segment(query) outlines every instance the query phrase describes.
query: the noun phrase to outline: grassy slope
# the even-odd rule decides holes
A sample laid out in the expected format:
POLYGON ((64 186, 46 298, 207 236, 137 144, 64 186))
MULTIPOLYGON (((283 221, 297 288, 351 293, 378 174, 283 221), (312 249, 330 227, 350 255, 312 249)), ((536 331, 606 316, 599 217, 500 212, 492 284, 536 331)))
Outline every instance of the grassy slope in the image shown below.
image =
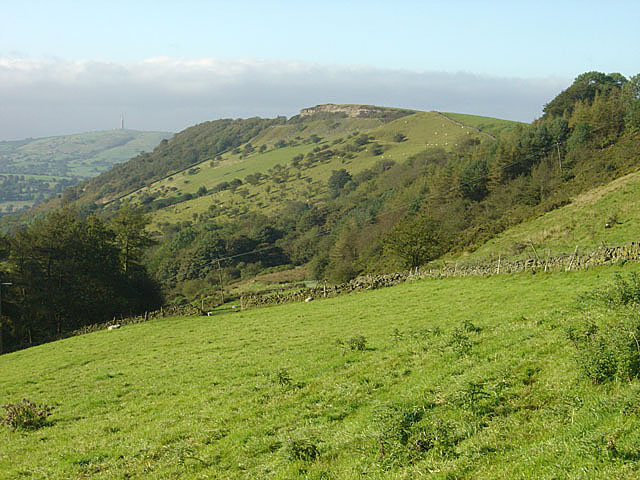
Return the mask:
POLYGON ((465 114, 446 112, 442 112, 448 117, 463 124, 468 125, 495 136, 498 136, 504 130, 512 128, 520 122, 500 119, 489 117, 465 114))
POLYGON ((419 112, 385 124, 376 119, 346 119, 318 120, 302 124, 271 127, 251 142, 255 147, 265 143, 270 146, 280 139, 290 141, 296 137, 307 138, 312 134, 320 135, 324 140, 318 144, 302 144, 268 151, 262 154, 254 153, 243 159, 239 155, 225 154, 221 162, 212 167, 209 160, 199 163, 200 171, 193 176, 184 172, 154 183, 130 196, 133 200, 147 193, 160 192, 162 196, 183 193, 195 193, 202 185, 210 189, 220 182, 237 178, 244 179, 248 174, 258 172, 265 173, 276 164, 287 165, 295 155, 308 153, 318 146, 332 144, 334 140, 343 139, 340 143, 330 146, 337 149, 353 140, 345 138, 351 133, 358 132, 370 134, 385 150, 383 155, 374 156, 366 150, 349 160, 334 157, 331 161, 300 169, 300 179, 293 175, 288 182, 280 184, 265 182, 255 186, 245 185, 239 191, 247 190, 244 199, 240 194, 227 191, 198 198, 154 212, 153 217, 155 223, 191 220, 194 214, 202 213, 212 205, 225 205, 238 211, 257 210, 268 212, 278 208, 284 201, 304 199, 313 202, 326 193, 326 182, 333 170, 344 168, 353 174, 370 167, 381 158, 401 161, 429 147, 440 147, 451 151, 461 139, 476 134, 468 129, 462 128, 431 112, 419 112), (393 142, 393 136, 402 132, 408 139, 403 142, 393 142))
MULTIPOLYGON (((430 478, 638 478, 638 417, 636 405, 640 389, 639 382, 595 386, 581 376, 562 326, 581 315, 574 308, 576 295, 611 278, 617 267, 581 272, 420 281, 382 290, 319 301, 203 318, 176 318, 68 339, 0 357, 0 403, 28 398, 56 404, 51 425, 30 433, 0 429, 0 470, 2 478, 255 478, 292 479, 418 478, 430 474, 430 478), (342 348, 335 341, 363 334, 369 347, 362 352, 342 348), (402 426, 425 435, 401 441, 402 426), (317 459, 296 459, 293 453, 313 455, 317 447, 317 459), (463 322, 472 322, 479 332, 461 330, 463 322), (616 449, 606 449, 613 437, 616 449)), ((628 263, 623 270, 639 268, 628 263)))
MULTIPOLYGON (((640 193, 640 171, 619 178, 607 184, 580 195, 573 199, 572 203, 516 226, 495 237, 470 255, 469 258, 479 260, 504 256, 513 256, 520 245, 533 243, 539 252, 570 253, 578 246, 581 251, 595 250, 604 243, 610 245, 617 245, 632 241, 640 241, 640 205, 637 200, 640 193), (612 223, 612 228, 604 228, 607 222, 612 223)), ((527 249, 526 256, 531 256, 531 250, 527 249)))

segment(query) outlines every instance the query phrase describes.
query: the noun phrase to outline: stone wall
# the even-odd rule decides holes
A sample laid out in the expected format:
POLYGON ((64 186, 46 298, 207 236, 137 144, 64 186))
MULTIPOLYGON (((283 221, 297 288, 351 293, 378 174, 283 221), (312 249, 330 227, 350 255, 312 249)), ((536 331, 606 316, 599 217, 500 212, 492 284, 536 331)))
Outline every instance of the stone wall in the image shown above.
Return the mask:
POLYGON ((626 245, 614 247, 603 247, 593 252, 581 255, 577 250, 573 253, 543 259, 535 258, 523 260, 505 261, 500 258, 492 262, 476 264, 451 264, 439 268, 419 269, 389 274, 361 276, 347 283, 336 285, 321 284, 313 288, 305 288, 286 293, 282 292, 245 296, 240 299, 241 310, 257 306, 274 305, 302 301, 309 299, 328 298, 357 291, 372 290, 397 285, 404 282, 418 279, 477 276, 487 276, 531 271, 531 273, 575 270, 610 264, 620 261, 640 261, 640 244, 633 242, 626 245))

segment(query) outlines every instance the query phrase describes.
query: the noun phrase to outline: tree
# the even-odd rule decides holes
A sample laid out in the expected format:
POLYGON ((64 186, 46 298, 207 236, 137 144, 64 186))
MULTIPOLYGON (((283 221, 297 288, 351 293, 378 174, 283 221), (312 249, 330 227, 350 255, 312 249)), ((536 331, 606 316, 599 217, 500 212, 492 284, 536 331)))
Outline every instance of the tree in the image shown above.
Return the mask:
POLYGON ((489 178, 489 168, 486 159, 470 160, 461 172, 459 183, 463 196, 471 200, 478 201, 482 200, 488 193, 487 185, 489 178))
POLYGON ((328 187, 333 197, 337 197, 342 189, 348 182, 352 180, 352 176, 344 169, 338 170, 333 170, 331 175, 328 181, 328 187))
POLYGON ((385 249, 395 256, 399 257, 405 267, 410 268, 414 268, 436 258, 442 254, 444 250, 443 241, 440 234, 440 225, 434 220, 427 217, 415 216, 398 224, 386 237, 385 242, 385 249))
POLYGON ((111 226, 115 234, 115 244, 119 248, 122 265, 125 275, 129 275, 133 269, 140 269, 142 257, 144 250, 155 243, 149 234, 145 230, 149 222, 148 216, 139 208, 134 207, 129 203, 125 203, 111 220, 111 226))
POLYGON ((618 73, 613 73, 608 75, 601 72, 592 71, 583 73, 576 78, 572 85, 562 92, 546 105, 543 110, 546 117, 550 116, 552 117, 563 116, 565 113, 570 115, 573 111, 576 102, 581 101, 591 104, 597 93, 606 95, 614 89, 620 89, 627 81, 625 77, 618 73))

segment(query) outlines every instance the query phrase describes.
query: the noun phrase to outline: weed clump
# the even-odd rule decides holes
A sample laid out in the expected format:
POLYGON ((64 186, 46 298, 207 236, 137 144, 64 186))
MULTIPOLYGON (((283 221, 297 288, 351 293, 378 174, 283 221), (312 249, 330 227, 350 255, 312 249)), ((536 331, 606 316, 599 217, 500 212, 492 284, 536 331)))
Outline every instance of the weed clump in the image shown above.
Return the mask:
POLYGON ((628 380, 640 377, 640 320, 637 313, 633 312, 611 322, 604 328, 593 322, 588 322, 579 329, 571 327, 568 331, 568 336, 578 351, 578 362, 583 373, 595 383, 601 383, 615 379, 628 380))
POLYGON ((284 387, 286 387, 291 386, 292 382, 292 379, 287 369, 286 368, 282 368, 277 371, 275 375, 277 384, 284 387))
POLYGON ((34 430, 46 425, 47 421, 53 406, 44 404, 38 404, 25 398, 20 403, 1 405, 6 413, 4 417, 0 419, 0 423, 4 424, 15 430, 20 429, 34 430))
POLYGON ((351 350, 358 351, 364 351, 367 346, 367 342, 366 338, 362 335, 356 335, 347 340, 347 344, 351 350))
POLYGON ((293 460, 312 461, 316 460, 319 456, 320 451, 318 445, 312 439, 300 437, 292 439, 288 442, 286 449, 289 459, 293 460))
POLYGON ((448 346, 452 348, 455 353, 460 357, 468 355, 471 351, 472 347, 472 342, 468 333, 466 329, 462 328, 455 328, 450 337, 448 342, 448 346))
POLYGON ((640 305, 640 275, 636 272, 632 272, 626 278, 616 272, 613 282, 601 289, 596 290, 583 296, 581 300, 590 300, 596 303, 602 303, 611 308, 625 307, 626 306, 632 307, 640 305))
POLYGON ((581 297, 578 302, 591 313, 605 306, 604 321, 595 322, 592 314, 581 323, 567 328, 567 335, 578 351, 578 362, 584 375, 597 384, 616 379, 629 380, 640 377, 640 313, 637 309, 640 305, 640 275, 634 272, 625 277, 616 273, 613 283, 581 297))
POLYGON ((347 349, 353 351, 363 351, 367 349, 367 339, 362 335, 356 335, 344 341, 340 339, 336 339, 336 344, 342 348, 347 349))
POLYGON ((432 414, 429 410, 433 405, 403 404, 391 404, 383 407, 378 411, 376 417, 379 429, 380 459, 383 465, 387 467, 409 464, 429 452, 441 457, 446 457, 454 454, 457 443, 461 440, 455 424, 448 420, 432 414))

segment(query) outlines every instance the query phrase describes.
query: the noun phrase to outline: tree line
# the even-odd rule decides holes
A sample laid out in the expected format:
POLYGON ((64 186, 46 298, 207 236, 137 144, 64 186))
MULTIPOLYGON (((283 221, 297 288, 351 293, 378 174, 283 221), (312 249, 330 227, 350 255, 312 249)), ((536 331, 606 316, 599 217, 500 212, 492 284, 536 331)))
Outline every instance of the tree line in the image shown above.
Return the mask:
POLYGON ((159 307, 162 303, 162 295, 157 283, 149 276, 142 262, 144 251, 153 243, 145 231, 147 220, 143 212, 125 204, 107 223, 96 215, 83 216, 75 209, 65 208, 51 213, 11 236, 0 236, 0 282, 7 284, 2 287, 0 326, 0 353, 47 341, 86 325, 107 321, 119 316, 136 314, 159 307))

